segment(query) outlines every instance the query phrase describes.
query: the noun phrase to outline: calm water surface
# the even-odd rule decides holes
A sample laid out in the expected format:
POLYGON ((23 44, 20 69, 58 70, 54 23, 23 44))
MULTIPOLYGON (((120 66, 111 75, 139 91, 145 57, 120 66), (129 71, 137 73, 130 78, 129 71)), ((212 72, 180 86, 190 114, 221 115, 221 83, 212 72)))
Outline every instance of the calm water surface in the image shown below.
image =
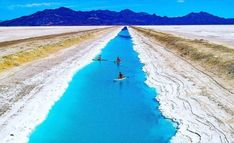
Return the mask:
POLYGON ((171 121, 164 118, 163 117, 158 109, 158 104, 154 99, 156 91, 149 87, 143 82, 146 80, 146 76, 142 70, 143 64, 140 63, 137 53, 133 50, 133 45, 127 29, 123 29, 114 39, 110 41, 106 47, 101 52, 102 57, 109 60, 104 62, 93 62, 75 74, 68 88, 62 97, 53 107, 45 121, 36 128, 30 137, 30 143, 160 143, 169 142, 170 138, 175 134, 176 130, 171 121), (126 80, 121 82, 113 82, 120 70, 126 75, 130 77, 126 80), (117 56, 121 56, 123 63, 119 66, 118 66, 112 62, 117 56))

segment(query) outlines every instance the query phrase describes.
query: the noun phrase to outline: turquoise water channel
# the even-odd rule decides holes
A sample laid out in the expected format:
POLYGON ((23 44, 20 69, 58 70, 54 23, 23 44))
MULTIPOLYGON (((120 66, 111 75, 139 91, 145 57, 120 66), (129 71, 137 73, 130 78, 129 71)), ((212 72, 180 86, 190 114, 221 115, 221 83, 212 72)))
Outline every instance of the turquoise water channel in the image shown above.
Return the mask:
POLYGON ((156 91, 145 84, 146 76, 142 69, 143 65, 139 60, 137 53, 133 49, 133 44, 127 28, 124 28, 115 38, 110 41, 102 51, 101 54, 103 58, 109 60, 100 62, 95 61, 86 66, 75 74, 65 93, 58 102, 54 105, 45 121, 37 127, 32 133, 30 137, 30 143, 162 143, 169 142, 170 138, 176 133, 176 129, 171 121, 164 118, 158 109, 159 103, 155 101, 156 91), (124 81, 112 82, 118 75, 119 70, 120 71, 129 77, 124 81), (118 56, 120 56, 123 63, 118 66, 112 61, 118 56))

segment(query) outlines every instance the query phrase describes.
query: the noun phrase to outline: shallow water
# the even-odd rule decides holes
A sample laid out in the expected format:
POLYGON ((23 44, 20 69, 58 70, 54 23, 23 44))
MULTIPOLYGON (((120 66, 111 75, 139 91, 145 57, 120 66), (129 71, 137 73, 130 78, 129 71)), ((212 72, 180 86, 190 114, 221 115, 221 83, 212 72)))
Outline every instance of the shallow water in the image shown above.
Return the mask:
POLYGON ((144 82, 146 77, 142 70, 143 64, 140 63, 137 53, 133 49, 133 45, 127 29, 123 29, 114 39, 109 42, 107 46, 103 49, 101 54, 103 58, 108 59, 108 61, 98 62, 93 62, 85 67, 75 74, 68 88, 62 97, 53 107, 45 121, 37 127, 30 137, 30 143, 160 143, 169 142, 169 139, 175 134, 176 130, 171 121, 164 118, 163 117, 158 109, 158 104, 155 100, 156 91, 148 87, 144 82), (128 78, 126 80, 119 82, 113 82, 119 71, 123 72, 128 78), (120 56, 123 62, 119 67, 112 61, 118 56, 120 56))

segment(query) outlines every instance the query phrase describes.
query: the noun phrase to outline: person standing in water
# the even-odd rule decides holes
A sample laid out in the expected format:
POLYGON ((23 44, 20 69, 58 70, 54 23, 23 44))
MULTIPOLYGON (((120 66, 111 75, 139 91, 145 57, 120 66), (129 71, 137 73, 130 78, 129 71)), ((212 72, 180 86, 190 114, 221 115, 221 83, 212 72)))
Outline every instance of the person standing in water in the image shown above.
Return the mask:
POLYGON ((122 63, 121 62, 120 56, 119 58, 118 56, 115 62, 118 64, 122 63))
POLYGON ((97 59, 99 61, 103 60, 102 59, 101 55, 99 55, 97 59))

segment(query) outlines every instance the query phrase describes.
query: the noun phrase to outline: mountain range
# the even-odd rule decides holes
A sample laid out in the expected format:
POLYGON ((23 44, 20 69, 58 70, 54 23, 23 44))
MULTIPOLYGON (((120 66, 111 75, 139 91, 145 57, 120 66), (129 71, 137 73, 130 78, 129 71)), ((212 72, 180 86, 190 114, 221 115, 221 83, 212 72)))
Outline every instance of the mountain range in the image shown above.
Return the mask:
POLYGON ((62 26, 85 25, 194 25, 217 24, 234 24, 234 18, 224 18, 220 17, 204 12, 194 13, 190 13, 187 15, 179 17, 165 17, 159 16, 155 14, 150 14, 143 12, 137 13, 128 9, 123 10, 119 12, 106 10, 81 11, 75 11, 71 9, 65 7, 61 7, 56 9, 48 9, 34 13, 34 14, 10 20, 0 22, 0 26, 62 26))

